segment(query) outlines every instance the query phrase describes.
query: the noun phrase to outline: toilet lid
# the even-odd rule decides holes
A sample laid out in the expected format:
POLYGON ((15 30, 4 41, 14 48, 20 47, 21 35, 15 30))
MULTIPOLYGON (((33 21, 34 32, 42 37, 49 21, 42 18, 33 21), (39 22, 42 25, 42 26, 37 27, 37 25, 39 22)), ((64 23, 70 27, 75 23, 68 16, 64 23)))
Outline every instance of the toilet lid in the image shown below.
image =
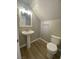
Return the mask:
POLYGON ((57 51, 57 46, 56 45, 52 43, 48 43, 47 46, 47 48, 51 51, 57 51))

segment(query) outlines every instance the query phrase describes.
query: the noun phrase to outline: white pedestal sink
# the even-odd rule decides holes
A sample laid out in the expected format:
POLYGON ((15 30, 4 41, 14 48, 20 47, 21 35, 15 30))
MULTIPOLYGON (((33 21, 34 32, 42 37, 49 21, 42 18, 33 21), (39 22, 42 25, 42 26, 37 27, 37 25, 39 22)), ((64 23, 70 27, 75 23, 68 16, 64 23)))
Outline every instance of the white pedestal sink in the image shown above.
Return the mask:
POLYGON ((27 48, 30 48, 31 46, 30 39, 30 35, 34 33, 34 31, 30 30, 26 31, 22 31, 22 32, 23 35, 27 35, 27 42, 26 45, 27 43, 27 48))

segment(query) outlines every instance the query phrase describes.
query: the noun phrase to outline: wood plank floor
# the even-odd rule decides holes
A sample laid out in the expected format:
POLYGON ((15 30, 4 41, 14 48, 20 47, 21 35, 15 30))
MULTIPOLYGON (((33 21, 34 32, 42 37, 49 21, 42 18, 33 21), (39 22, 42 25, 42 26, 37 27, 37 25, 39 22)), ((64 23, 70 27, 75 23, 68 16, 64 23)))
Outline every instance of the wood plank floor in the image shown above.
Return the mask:
MULTIPOLYGON (((27 49, 26 47, 21 48, 21 51, 22 59, 48 59, 47 56, 47 47, 46 46, 47 44, 40 40, 37 41, 31 44, 31 48, 27 49)), ((59 56, 59 52, 54 58, 54 59, 58 59, 59 58, 58 54, 59 56)))

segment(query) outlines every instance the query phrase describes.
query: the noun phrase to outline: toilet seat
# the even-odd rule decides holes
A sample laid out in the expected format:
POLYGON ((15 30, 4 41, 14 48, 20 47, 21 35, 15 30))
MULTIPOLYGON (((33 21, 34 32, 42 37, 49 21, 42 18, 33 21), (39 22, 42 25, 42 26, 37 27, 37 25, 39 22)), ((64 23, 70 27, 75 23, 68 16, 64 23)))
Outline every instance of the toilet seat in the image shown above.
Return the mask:
POLYGON ((48 43, 47 45, 47 49, 50 51, 55 52, 57 51, 57 46, 56 45, 52 43, 48 43))

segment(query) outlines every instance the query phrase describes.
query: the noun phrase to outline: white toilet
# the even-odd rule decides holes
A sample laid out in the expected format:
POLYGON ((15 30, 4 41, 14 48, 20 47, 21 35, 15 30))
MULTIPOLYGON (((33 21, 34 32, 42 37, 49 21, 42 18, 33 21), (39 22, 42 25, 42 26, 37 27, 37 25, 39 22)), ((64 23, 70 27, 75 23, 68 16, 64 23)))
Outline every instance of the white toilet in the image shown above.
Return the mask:
POLYGON ((61 38, 57 36, 53 35, 51 35, 51 42, 47 43, 47 51, 48 49, 47 56, 48 58, 51 59, 53 58, 54 54, 56 54, 57 50, 57 45, 59 45, 60 41, 61 38))

